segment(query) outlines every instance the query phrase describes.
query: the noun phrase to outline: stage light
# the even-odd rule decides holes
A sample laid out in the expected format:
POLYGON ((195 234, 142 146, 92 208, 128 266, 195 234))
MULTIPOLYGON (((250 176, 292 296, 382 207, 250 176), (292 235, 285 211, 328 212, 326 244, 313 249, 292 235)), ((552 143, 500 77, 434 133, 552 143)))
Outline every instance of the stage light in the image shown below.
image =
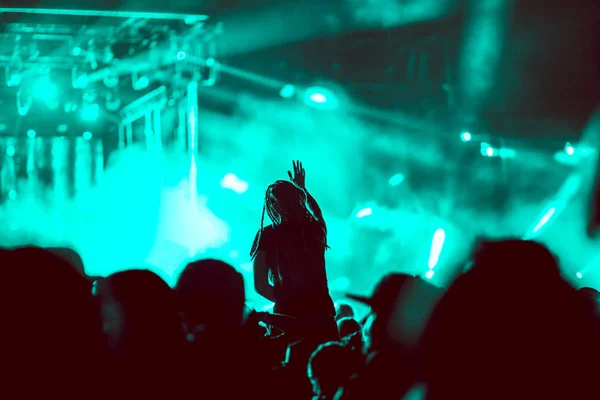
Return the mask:
POLYGON ((31 108, 33 102, 31 92, 22 88, 17 91, 16 104, 17 102, 17 110, 19 115, 23 117, 27 115, 31 108))
POLYGON ((245 193, 248 189, 249 186, 248 183, 240 179, 233 173, 228 173, 221 181, 221 187, 231 190, 238 194, 245 193))
POLYGON ((296 93, 296 89, 295 85, 287 84, 280 90, 280 96, 283 98, 290 99, 294 97, 296 93))
POLYGON ((339 101, 335 93, 331 90, 327 88, 318 86, 306 88, 304 101, 308 105, 317 108, 330 110, 335 109, 339 106, 339 101))
POLYGON ((401 184, 405 179, 404 175, 402 174, 397 174, 389 178, 388 182, 390 186, 397 186, 401 184))
POLYGON ((92 135, 93 136, 91 132, 87 131, 83 133, 82 136, 84 140, 88 140, 88 141, 92 139, 92 135))
POLYGON ((14 157, 16 153, 16 148, 13 146, 11 145, 6 148, 6 153, 8 157, 14 157))
POLYGON ((22 81, 23 63, 18 54, 14 53, 12 56, 8 66, 5 67, 5 75, 6 83, 8 87, 15 87, 19 85, 22 81))
POLYGON ((495 150, 490 144, 483 142, 480 145, 480 151, 482 156, 487 157, 493 157, 495 154, 495 150))
POLYGON ((67 132, 68 130, 68 125, 64 124, 62 124, 58 126, 57 129, 58 132, 63 134, 67 132))
POLYGON ((435 231, 433 236, 428 264, 429 269, 433 269, 438 264, 445 240, 446 235, 444 229, 439 229, 435 231))
POLYGON ((186 57, 186 53, 182 51, 181 51, 177 53, 177 60, 181 61, 185 59, 186 57))
POLYGON ((432 270, 428 270, 430 271, 427 271, 425 275, 427 279, 432 279, 434 275, 434 271, 432 270))
POLYGON ((85 103, 87 104, 83 104, 81 111, 81 118, 85 121, 94 121, 98 118, 100 110, 98 104, 94 103, 85 103))
POLYGON ((134 90, 138 91, 146 89, 149 85, 150 81, 148 77, 144 75, 140 76, 138 72, 133 72, 132 77, 132 85, 134 90))
POLYGON ((566 154, 570 156, 575 154, 575 149, 570 143, 566 143, 565 147, 564 151, 565 149, 566 154))
POLYGON ((6 83, 8 87, 14 87, 19 85, 22 81, 22 76, 19 72, 13 71, 11 72, 7 67, 5 71, 6 75, 6 83))
POLYGON ((582 273, 581 272, 577 272, 576 274, 577 278, 581 279, 582 277, 582 273))
POLYGON ((32 129, 31 129, 27 131, 27 134, 28 138, 32 139, 36 137, 36 131, 32 129))
POLYGON ((104 84, 107 88, 112 89, 118 86, 120 80, 118 75, 106 75, 103 80, 104 84))
POLYGON ((327 98, 325 94, 321 93, 312 93, 311 95, 310 93, 309 99, 313 102, 323 104, 327 102, 327 98))
POLYGON ((552 207, 543 215, 543 216, 533 229, 531 234, 534 234, 538 232, 543 226, 547 224, 556 211, 556 208, 552 207))
POLYGON ((356 213, 356 218, 363 218, 372 215, 372 208, 368 207, 360 210, 356 213))
POLYGON ((89 83, 89 78, 88 76, 85 72, 81 72, 77 67, 73 67, 71 71, 71 80, 73 88, 78 89, 84 89, 88 87, 89 83))
POLYGON ((109 92, 106 94, 105 105, 106 109, 111 112, 115 112, 119 110, 121 106, 121 101, 117 94, 113 92, 109 92))
POLYGON ((72 54, 75 56, 77 56, 81 55, 82 51, 83 50, 79 47, 74 47, 72 50, 72 54))
POLYGON ((56 97, 58 93, 58 89, 56 85, 52 83, 49 77, 45 76, 37 80, 33 88, 33 92, 36 97, 43 100, 47 100, 52 99, 56 97))
POLYGON ((460 134, 460 140, 464 142, 470 142, 473 137, 472 137, 470 132, 464 132, 460 134))

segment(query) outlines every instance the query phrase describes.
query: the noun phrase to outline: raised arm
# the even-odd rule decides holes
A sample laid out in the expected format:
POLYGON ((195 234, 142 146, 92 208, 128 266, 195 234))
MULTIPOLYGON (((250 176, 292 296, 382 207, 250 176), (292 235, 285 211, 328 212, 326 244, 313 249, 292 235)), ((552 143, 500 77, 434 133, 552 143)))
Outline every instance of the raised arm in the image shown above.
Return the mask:
POLYGON ((324 222, 322 212, 317 202, 312 196, 306 189, 305 181, 306 177, 305 169, 300 161, 293 161, 293 172, 288 170, 288 175, 291 181, 304 190, 307 196, 307 201, 309 206, 311 210, 319 221, 324 222))

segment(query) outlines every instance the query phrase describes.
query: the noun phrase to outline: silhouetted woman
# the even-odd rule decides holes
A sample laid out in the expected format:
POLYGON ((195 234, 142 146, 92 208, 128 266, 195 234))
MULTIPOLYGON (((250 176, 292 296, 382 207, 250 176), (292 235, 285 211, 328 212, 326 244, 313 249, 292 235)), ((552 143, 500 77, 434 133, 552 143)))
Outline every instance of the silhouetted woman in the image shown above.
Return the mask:
POLYGON ((256 236, 251 252, 254 264, 255 291, 275 303, 274 313, 296 317, 306 329, 304 333, 310 336, 319 331, 318 335, 334 339, 338 336, 335 321, 335 308, 329 293, 325 265, 325 252, 327 248, 327 228, 320 209, 315 200, 305 189, 305 172, 301 163, 298 161, 293 163, 294 173, 287 171, 291 181, 277 181, 267 188, 261 223, 261 228, 256 236), (265 211, 273 224, 263 228, 265 211))

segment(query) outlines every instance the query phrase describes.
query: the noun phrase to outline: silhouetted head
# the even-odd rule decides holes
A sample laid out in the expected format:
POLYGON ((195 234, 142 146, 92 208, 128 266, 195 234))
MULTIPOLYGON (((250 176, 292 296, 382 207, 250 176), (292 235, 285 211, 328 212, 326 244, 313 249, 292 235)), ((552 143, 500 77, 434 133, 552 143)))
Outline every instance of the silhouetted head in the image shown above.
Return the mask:
POLYGON ((316 234, 317 239, 327 248, 327 228, 325 222, 320 214, 315 215, 315 211, 311 208, 307 192, 291 182, 279 180, 267 188, 261 221, 261 227, 259 233, 255 239, 250 254, 253 259, 256 255, 264 226, 265 213, 269 216, 274 226, 290 223, 290 225, 295 225, 295 228, 301 226, 315 228, 310 235, 316 234))
POLYGON ((557 261, 549 250, 539 243, 519 240, 483 242, 474 255, 472 268, 454 282, 438 304, 431 318, 424 340, 424 362, 430 398, 475 398, 490 397, 492 388, 494 398, 510 397, 512 393, 518 392, 520 397, 579 397, 579 394, 571 396, 574 391, 585 391, 591 372, 584 360, 595 359, 598 353, 592 312, 582 307, 576 291, 561 276, 557 261), (580 384, 572 385, 573 380, 579 380, 580 384), (470 376, 469 382, 463 381, 465 376, 470 376))
POLYGON ((337 391, 358 369, 358 364, 357 359, 352 350, 340 343, 334 342, 329 342, 318 347, 311 356, 308 363, 308 376, 312 383, 314 395, 319 398, 328 399, 333 398, 337 391))
POLYGON ((104 330, 114 351, 121 354, 128 354, 136 356, 142 354, 150 356, 164 352, 171 352, 179 346, 185 338, 177 300, 174 292, 158 275, 146 270, 129 270, 113 274, 98 284, 97 293, 100 300, 104 323, 104 330))
POLYGON ((268 215, 275 225, 288 221, 292 221, 315 220, 307 204, 307 196, 305 191, 291 182, 287 181, 277 181, 266 189, 265 208, 268 215))
POLYGON ((243 320, 245 303, 245 296, 243 276, 230 265, 222 261, 211 259, 193 261, 185 267, 176 284, 175 289, 181 303, 187 319, 190 330, 213 328, 220 330, 241 326, 243 320))
MULTIPOLYGON (((95 302, 91 292, 91 284, 63 259, 43 249, 30 247, 7 251, 0 251, 0 264, 3 274, 0 283, 0 309, 3 325, 0 335, 1 350, 4 365, 10 366, 9 371, 5 372, 3 391, 9 390, 5 386, 13 384, 24 377, 36 377, 35 381, 37 385, 46 385, 39 380, 52 383, 63 380, 65 376, 83 386, 82 382, 91 376, 102 379, 93 369, 102 353, 103 345, 101 326, 95 302)), ((19 387, 19 392, 35 390, 35 387, 19 387)), ((44 387, 45 393, 49 393, 50 388, 44 387)))

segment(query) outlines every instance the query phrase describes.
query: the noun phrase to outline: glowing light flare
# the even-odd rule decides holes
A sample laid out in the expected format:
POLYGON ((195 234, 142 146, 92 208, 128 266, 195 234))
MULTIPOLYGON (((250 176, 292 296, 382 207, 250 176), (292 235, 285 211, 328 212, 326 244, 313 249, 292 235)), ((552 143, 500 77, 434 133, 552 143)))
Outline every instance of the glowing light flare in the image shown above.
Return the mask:
POLYGON ((197 136, 196 127, 197 127, 196 122, 197 122, 196 117, 196 111, 194 107, 193 106, 191 110, 189 113, 188 118, 190 127, 190 149, 193 153, 196 147, 196 134, 197 136))
POLYGON ((434 271, 431 269, 426 272, 425 277, 428 279, 432 279, 434 275, 434 271))
POLYGON ((281 97, 286 99, 290 99, 294 97, 296 93, 296 89, 295 85, 287 84, 280 91, 280 95, 281 97))
POLYGON ((27 134, 28 138, 32 139, 36 137, 36 131, 32 129, 31 129, 27 131, 27 134))
POLYGON ((322 109, 330 110, 337 109, 339 105, 339 100, 335 93, 331 90, 327 88, 318 86, 314 86, 307 89, 306 88, 304 102, 308 105, 315 108, 322 109))
POLYGON ((533 229, 531 233, 537 233, 543 226, 547 224, 556 211, 555 207, 551 207, 543 216, 533 229))
POLYGON ((177 60, 181 61, 185 59, 186 57, 186 53, 182 51, 180 51, 179 53, 178 51, 176 58, 177 56, 177 60))
POLYGON ((227 189, 231 190, 238 194, 244 193, 249 189, 249 184, 242 180, 232 173, 228 173, 221 181, 221 187, 227 189))
POLYGON ((149 86, 150 82, 149 78, 148 77, 144 75, 137 78, 136 74, 134 74, 133 85, 133 89, 137 91, 145 89, 149 86))
POLYGON ((372 215, 373 211, 372 212, 372 208, 368 207, 360 210, 356 213, 356 218, 363 218, 372 215))
POLYGON ((580 279, 582 278, 582 274, 581 272, 577 272, 576 275, 577 278, 580 279))
POLYGON ((468 142, 472 140, 472 136, 470 132, 463 132, 460 137, 462 142, 468 142))
POLYGON ((327 98, 324 94, 320 93, 312 93, 309 97, 310 100, 316 103, 318 103, 322 104, 327 102, 327 98))
POLYGON ((58 94, 58 89, 56 85, 52 82, 48 76, 44 76, 36 81, 35 86, 34 84, 33 90, 34 96, 38 98, 43 100, 47 100, 55 98, 58 94))
POLYGON ((81 111, 81 116, 82 120, 87 121, 95 121, 98 117, 100 113, 100 109, 98 104, 94 103, 87 103, 82 106, 81 111))
POLYGON ((444 229, 439 229, 435 231, 433 236, 429 259, 428 264, 429 269, 433 269, 438 264, 445 240, 446 235, 444 229))
POLYGON ((91 132, 87 131, 85 132, 84 132, 82 136, 84 140, 88 140, 88 141, 92 139, 92 135, 93 136, 91 132))
POLYGON ((402 174, 396 174, 389 178, 388 182, 390 186, 397 186, 401 184, 405 179, 405 176, 402 174))
POLYGON ((569 143, 568 142, 565 146, 565 153, 570 156, 574 155, 575 153, 575 148, 569 143))

